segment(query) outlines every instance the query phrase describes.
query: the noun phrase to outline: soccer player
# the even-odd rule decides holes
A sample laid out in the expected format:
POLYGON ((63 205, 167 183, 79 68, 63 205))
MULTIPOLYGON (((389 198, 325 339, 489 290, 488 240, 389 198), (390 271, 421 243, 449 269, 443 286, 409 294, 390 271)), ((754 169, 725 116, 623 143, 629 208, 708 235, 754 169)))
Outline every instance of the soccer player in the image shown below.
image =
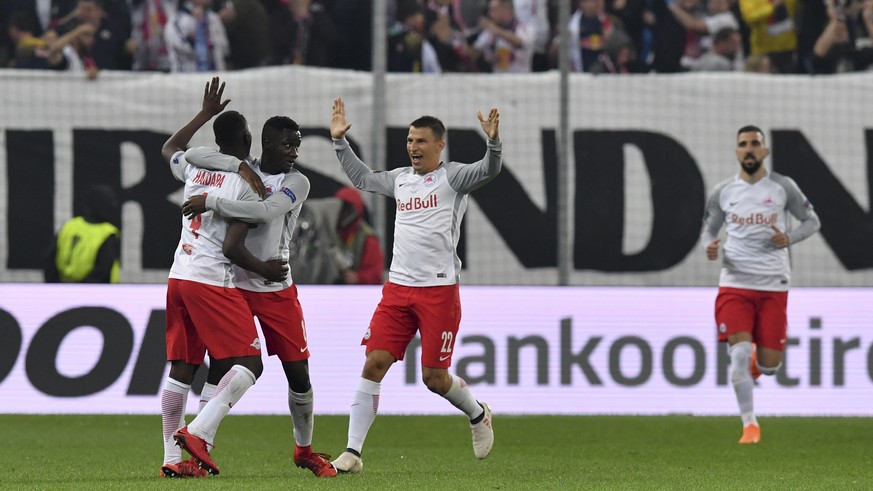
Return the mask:
POLYGON ((431 390, 465 413, 471 424, 474 455, 481 460, 487 457, 493 445, 492 414, 488 404, 477 402, 464 380, 448 372, 461 317, 459 282, 461 263, 456 251, 462 218, 467 206, 468 194, 497 177, 502 167, 498 109, 492 107, 487 118, 477 111, 481 126, 488 138, 485 156, 474 164, 441 161, 440 156, 445 146, 445 127, 438 118, 423 115, 410 124, 406 143, 411 165, 384 172, 374 172, 359 159, 351 149, 345 135, 351 126, 346 120, 344 101, 336 98, 333 105, 330 131, 337 156, 350 180, 358 189, 385 195, 396 200, 396 213, 393 258, 388 281, 383 288, 383 295, 362 341, 366 348, 366 359, 351 407, 347 448, 333 463, 339 472, 357 473, 363 469, 361 453, 366 435, 377 414, 381 381, 394 362, 402 360, 407 346, 418 330, 421 336, 421 358, 423 383, 431 390))
MULTIPOLYGON (((310 193, 309 179, 293 167, 298 155, 301 138, 298 124, 288 117, 276 116, 265 121, 262 134, 263 156, 252 163, 269 193, 263 202, 248 202, 214 196, 192 196, 183 206, 183 211, 189 218, 211 209, 222 216, 263 224, 248 233, 243 250, 248 249, 257 257, 263 259, 278 259, 287 264, 290 254, 289 245, 302 206, 310 193)), ((288 383, 288 404, 292 419, 296 446, 293 455, 295 465, 310 469, 317 477, 334 477, 338 473, 328 460, 331 456, 314 452, 311 448, 314 424, 313 405, 313 390, 310 382, 308 360, 310 353, 307 342, 303 312, 298 299, 297 288, 290 275, 281 281, 275 282, 235 265, 234 270, 235 284, 260 322, 268 353, 280 358, 288 383)), ((235 167, 244 165, 234 156, 221 154, 210 148, 201 147, 188 150, 184 156, 189 163, 199 166, 235 167)))
MULTIPOLYGON (((164 462, 160 472, 166 477, 203 477, 202 469, 211 474, 219 474, 219 469, 209 454, 207 445, 211 445, 220 422, 262 373, 260 342, 248 304, 232 283, 231 261, 224 254, 226 234, 244 238, 248 225, 242 222, 233 223, 213 213, 204 213, 191 220, 182 217, 182 232, 168 280, 166 342, 170 373, 162 393, 162 421, 164 441, 164 462), (184 413, 187 397, 196 370, 203 362, 207 348, 211 357, 229 368, 217 384, 214 394, 191 423, 185 427, 184 413), (174 440, 191 454, 194 460, 182 461, 181 449, 174 445, 174 440)), ((221 102, 224 83, 219 87, 217 77, 206 85, 202 110, 185 126, 176 132, 164 145, 162 153, 177 178, 185 180, 184 195, 204 194, 253 201, 259 198, 243 178, 232 172, 213 172, 188 166, 179 147, 179 142, 187 142, 198 128, 223 111, 229 101, 221 102)), ((218 116, 213 125, 216 141, 222 151, 244 159, 250 151, 251 137, 245 117, 231 110, 218 116)), ((247 265, 279 280, 287 273, 287 267, 276 261, 268 263, 254 261, 247 265)))
POLYGON ((720 342, 729 342, 731 380, 736 394, 743 426, 741 444, 759 443, 761 436, 760 427, 754 413, 753 400, 754 379, 763 374, 774 375, 780 367, 787 337, 787 301, 790 278, 789 246, 808 238, 820 228, 820 222, 812 206, 792 179, 766 169, 762 163, 769 153, 763 132, 757 126, 744 126, 737 132, 735 152, 740 165, 740 174, 715 186, 706 204, 701 239, 708 260, 717 260, 719 255, 719 231, 724 225, 726 234, 718 294, 715 305, 715 317, 720 342), (801 223, 791 230, 791 215, 801 223))

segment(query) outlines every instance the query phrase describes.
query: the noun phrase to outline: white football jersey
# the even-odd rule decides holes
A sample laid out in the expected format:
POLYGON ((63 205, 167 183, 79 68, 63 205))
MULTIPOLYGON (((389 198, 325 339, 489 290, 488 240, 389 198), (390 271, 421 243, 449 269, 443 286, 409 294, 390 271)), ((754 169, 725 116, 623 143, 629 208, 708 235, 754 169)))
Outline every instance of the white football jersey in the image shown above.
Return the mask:
MULTIPOLYGON (((298 220, 301 207, 307 198, 310 190, 310 184, 308 178, 294 168, 289 173, 267 174, 260 169, 260 159, 255 159, 251 165, 261 178, 266 188, 266 195, 263 201, 240 201, 230 198, 208 195, 206 202, 207 209, 217 211, 221 216, 229 217, 256 224, 248 232, 245 243, 246 248, 257 258, 263 260, 280 259, 289 260, 290 252, 289 245, 298 220)), ((237 288, 258 292, 270 292, 282 290, 294 283, 290 274, 283 282, 271 282, 256 273, 234 265, 234 283, 237 288)), ((192 164, 223 168, 238 167, 240 160, 204 146, 187 150, 185 155, 192 164)))
POLYGON ((386 172, 373 172, 352 152, 347 140, 334 140, 334 148, 345 171, 355 186, 361 190, 375 192, 394 198, 396 205, 393 257, 389 272, 389 281, 401 285, 418 287, 458 284, 461 270, 461 262, 456 250, 460 234, 460 225, 467 207, 467 194, 495 178, 502 168, 501 141, 488 141, 485 157, 480 161, 470 164, 454 162, 442 163, 436 170, 424 175, 417 175, 411 166, 394 169, 386 172))
MULTIPOLYGON (((233 287, 231 263, 223 254, 222 247, 230 221, 211 210, 190 219, 182 215, 182 229, 180 241, 175 252, 174 262, 170 270, 169 277, 229 288, 233 287)), ((258 197, 247 183, 235 173, 207 170, 188 165, 184 158, 183 152, 178 152, 173 156, 172 164, 183 170, 185 176, 184 201, 192 196, 206 194, 210 196, 239 200, 257 201, 258 197)))
POLYGON ((776 248, 771 242, 775 227, 787 234, 792 245, 808 237, 818 230, 820 223, 810 203, 793 180, 780 174, 768 171, 764 177, 754 183, 749 183, 737 176, 716 185, 707 202, 701 239, 704 248, 715 239, 721 227, 725 227, 727 237, 723 244, 722 267, 719 286, 769 291, 788 291, 790 282, 790 257, 788 248, 776 248), (801 221, 800 226, 792 231, 791 216, 801 221))

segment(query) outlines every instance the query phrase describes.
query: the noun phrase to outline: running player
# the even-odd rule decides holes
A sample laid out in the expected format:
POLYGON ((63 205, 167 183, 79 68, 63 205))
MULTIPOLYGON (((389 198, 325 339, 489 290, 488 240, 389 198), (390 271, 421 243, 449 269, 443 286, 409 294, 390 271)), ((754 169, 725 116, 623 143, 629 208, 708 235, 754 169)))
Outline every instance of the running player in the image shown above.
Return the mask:
POLYGON ((740 444, 754 444, 760 442, 760 428, 754 412, 753 401, 754 379, 761 374, 774 375, 780 368, 787 338, 787 301, 790 278, 789 246, 808 238, 820 228, 820 222, 812 206, 792 179, 766 169, 762 163, 769 154, 762 131, 757 126, 745 126, 739 129, 736 139, 736 156, 741 168, 738 175, 716 185, 707 201, 701 239, 708 259, 715 261, 719 255, 719 230, 725 226, 726 236, 715 313, 719 341, 729 343, 731 380, 736 394, 743 426, 740 444), (791 216, 801 222, 791 231, 791 216))

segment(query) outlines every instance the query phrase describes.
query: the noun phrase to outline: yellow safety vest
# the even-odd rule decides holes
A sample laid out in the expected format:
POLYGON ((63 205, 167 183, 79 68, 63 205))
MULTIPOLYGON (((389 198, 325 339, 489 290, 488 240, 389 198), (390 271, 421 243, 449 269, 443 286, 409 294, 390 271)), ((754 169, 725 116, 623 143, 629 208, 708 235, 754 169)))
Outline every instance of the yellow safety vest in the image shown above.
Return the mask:
MULTIPOLYGON (((119 236, 119 229, 110 223, 91 223, 80 217, 74 217, 63 226, 58 235, 57 244, 57 251, 55 263, 60 276, 61 282, 68 283, 81 282, 93 271, 99 250, 103 243, 112 235, 119 236)), ((117 259, 111 268, 110 283, 119 283, 120 265, 117 259)))

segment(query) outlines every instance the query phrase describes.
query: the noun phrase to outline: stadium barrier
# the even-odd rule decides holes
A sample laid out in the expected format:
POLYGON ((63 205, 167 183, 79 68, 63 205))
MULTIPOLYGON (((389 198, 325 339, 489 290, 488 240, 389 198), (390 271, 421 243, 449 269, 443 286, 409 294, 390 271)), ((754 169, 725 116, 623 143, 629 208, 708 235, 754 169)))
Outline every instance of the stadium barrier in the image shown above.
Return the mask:
MULTIPOLYGON (((570 233, 564 238, 573 264, 568 284, 626 286, 709 286, 717 280, 717 265, 706 260, 697 240, 707 191, 738 172, 733 141, 738 127, 753 123, 764 129, 772 154, 768 166, 795 179, 811 200, 822 219, 822 231, 794 250, 794 285, 814 287, 873 285, 873 233, 868 176, 873 158, 873 130, 867 105, 873 72, 824 78, 711 73, 668 76, 573 76, 570 81, 569 204, 570 233)), ((448 125, 448 144, 443 158, 468 162, 480 158, 485 147, 476 109, 500 108, 505 170, 496 180, 472 194, 460 246, 466 284, 558 285, 557 178, 558 74, 425 76, 414 74, 388 74, 385 81, 387 100, 385 128, 372 128, 373 78, 366 73, 291 66, 223 73, 231 106, 247 115, 255 136, 253 154, 260 155, 259 135, 261 122, 278 113, 290 115, 301 124, 304 137, 298 164, 312 182, 312 197, 328 196, 347 181, 331 149, 328 128, 333 98, 344 97, 352 128, 348 138, 366 162, 377 134, 384 136, 386 162, 368 162, 378 168, 408 164, 404 143, 409 122, 423 114, 435 114, 448 125)), ((0 271, 0 282, 38 282, 46 247, 91 183, 103 182, 117 188, 124 204, 119 216, 122 232, 122 281, 130 283, 163 283, 178 239, 180 184, 172 179, 159 153, 164 140, 199 110, 206 76, 121 73, 104 73, 94 82, 74 75, 23 70, 0 70, 0 271)), ((193 139, 192 145, 214 145, 209 124, 193 139)), ((386 200, 378 223, 391 224, 395 205, 386 200)), ((389 228, 384 240, 389 252, 392 238, 389 228)))
MULTIPOLYGON (((728 359, 723 346, 716 343, 713 310, 716 288, 461 287, 464 313, 460 333, 455 341, 452 371, 466 379, 479 399, 489 402, 498 414, 659 414, 734 415, 737 407, 727 374, 728 359)), ((164 352, 165 285, 88 286, 0 284, 0 413, 115 413, 160 414, 160 391, 168 370, 164 352)), ((873 416, 873 289, 824 289, 796 288, 789 297, 789 331, 785 363, 777 376, 760 378, 755 395, 756 411, 762 415, 873 416)), ((360 343, 381 293, 378 286, 303 286, 299 289, 306 320, 317 414, 347 414, 364 359, 364 350, 360 343)), ((414 344, 383 381, 380 414, 456 414, 455 408, 428 392, 420 380, 418 344, 414 344)), ((286 414, 287 385, 278 360, 269 357, 262 377, 233 410, 234 414, 286 414)), ((196 410, 196 398, 189 398, 189 410, 196 410)))

